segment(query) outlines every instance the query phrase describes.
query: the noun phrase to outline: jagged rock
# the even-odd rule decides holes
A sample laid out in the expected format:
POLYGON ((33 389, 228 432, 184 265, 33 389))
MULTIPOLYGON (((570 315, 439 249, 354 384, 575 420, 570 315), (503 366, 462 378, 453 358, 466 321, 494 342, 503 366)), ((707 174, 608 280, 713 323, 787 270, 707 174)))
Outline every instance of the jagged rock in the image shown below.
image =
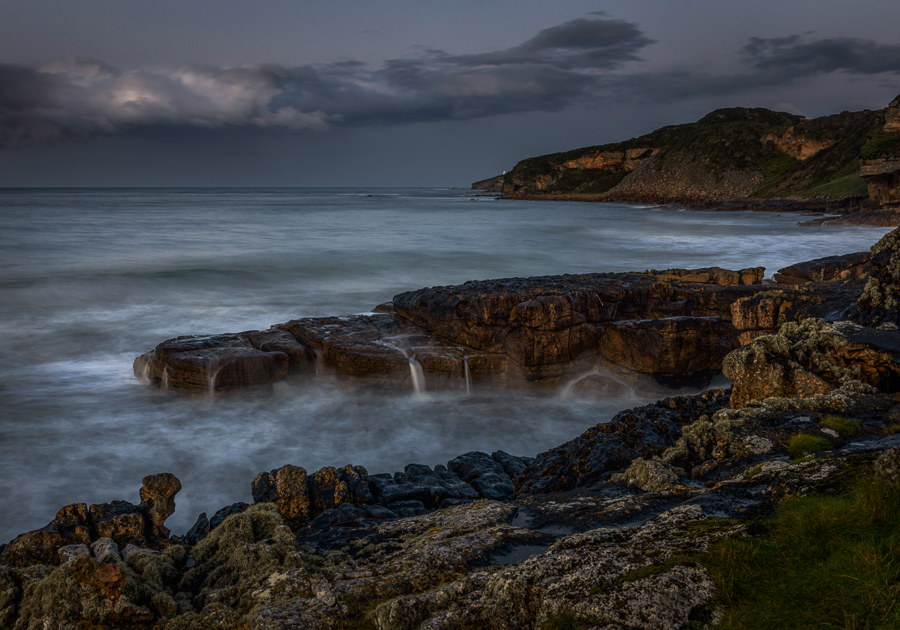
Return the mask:
POLYGON ((271 383, 283 379, 287 373, 290 362, 288 355, 282 352, 266 352, 256 349, 239 334, 223 334, 225 335, 180 337, 160 343, 154 350, 135 359, 134 372, 137 377, 146 379, 162 387, 186 390, 217 391, 271 383))
POLYGON ((513 456, 501 450, 492 453, 490 457, 500 464, 507 475, 513 479, 524 471, 534 461, 534 457, 523 457, 513 456))
POLYGON ((408 480, 401 472, 394 476, 387 473, 381 473, 369 476, 369 488, 372 495, 377 502, 383 505, 400 501, 417 500, 424 503, 433 504, 432 490, 430 486, 422 483, 418 483, 408 480))
POLYGON ((404 468, 403 478, 417 484, 427 487, 431 495, 431 499, 425 503, 429 507, 438 507, 447 499, 475 499, 479 497, 478 492, 470 485, 461 480, 456 474, 439 465, 434 471, 426 465, 410 464, 404 468))
POLYGON ((737 409, 751 400, 762 400, 769 397, 806 397, 831 391, 848 379, 859 380, 886 391, 892 391, 900 387, 900 332, 868 328, 849 322, 827 324, 820 320, 808 319, 800 324, 788 323, 781 327, 778 334, 764 336, 728 355, 723 363, 723 372, 735 384, 730 404, 737 409))
POLYGON ((517 479, 518 494, 561 492, 590 485, 598 481, 604 473, 627 467, 637 457, 649 458, 660 454, 682 436, 680 427, 690 424, 703 415, 710 416, 728 404, 728 395, 721 390, 709 390, 700 395, 669 398, 656 403, 618 413, 610 422, 596 425, 578 437, 560 446, 538 455, 535 460, 517 479))
MULTIPOLYGON (((726 281, 757 282, 762 270, 735 272, 717 269, 655 271, 623 274, 593 274, 503 279, 424 289, 394 296, 394 309, 398 316, 440 337, 487 354, 491 371, 501 380, 557 383, 563 376, 582 370, 597 358, 599 341, 605 329, 618 321, 686 316, 731 318, 730 303, 760 291, 763 286, 755 284, 735 286, 717 284, 726 281), (504 363, 508 374, 502 373, 504 363)), ((680 356, 690 364, 694 356, 685 349, 680 356)), ((703 354, 713 341, 698 350, 703 354)), ((716 332, 735 332, 724 327, 716 332)), ((630 360, 635 357, 622 355, 621 360, 630 360)))
POLYGON ((209 526, 210 530, 214 529, 230 515, 240 513, 248 509, 249 505, 243 502, 238 502, 220 509, 209 520, 209 526))
POLYGON ((166 520, 175 510, 175 496, 182 488, 180 481, 172 473, 161 473, 144 477, 140 494, 141 503, 140 508, 146 512, 151 522, 152 536, 161 539, 168 539, 170 531, 164 524, 166 520))
POLYGON ((738 299, 732 305, 732 323, 740 332, 738 339, 740 345, 744 346, 761 336, 776 333, 781 326, 790 322, 798 323, 809 318, 818 318, 829 322, 845 319, 866 283, 864 275, 843 280, 807 283, 799 286, 783 285, 776 289, 759 293, 751 297, 738 299))
POLYGON ((62 547, 75 544, 89 544, 91 540, 90 523, 86 503, 67 505, 59 510, 55 519, 43 528, 20 535, 8 544, 0 555, 0 564, 22 567, 37 564, 55 565, 59 563, 57 550, 62 547))
POLYGON ((353 466, 348 464, 340 470, 338 475, 339 483, 343 485, 339 493, 341 497, 345 497, 344 500, 358 506, 372 503, 376 500, 372 496, 368 486, 369 473, 363 466, 353 466))
POLYGON ((271 502, 275 504, 279 513, 285 521, 292 529, 296 530, 304 526, 309 522, 311 514, 311 506, 308 488, 308 478, 305 469, 289 464, 271 471, 259 473, 251 485, 252 495, 255 503, 271 502))
POLYGON ((856 308, 851 318, 855 322, 868 326, 879 326, 885 324, 900 324, 900 227, 886 235, 871 248, 873 267, 865 287, 856 304, 856 308))
POLYGON ((182 538, 183 542, 188 545, 194 545, 207 536, 211 528, 209 519, 204 511, 198 517, 194 524, 182 538))
POLYGON ((871 252, 859 252, 850 254, 825 257, 792 265, 778 270, 773 278, 778 284, 800 285, 809 283, 836 280, 844 280, 867 275, 872 268, 871 252))
POLYGON ((89 514, 92 526, 92 533, 96 533, 97 537, 107 537, 117 541, 121 545, 134 544, 140 546, 147 546, 145 523, 145 513, 141 508, 126 501, 116 500, 109 503, 90 505, 89 514))
POLYGON ((448 469, 474 488, 480 497, 498 500, 510 498, 515 492, 515 488, 511 478, 506 472, 501 464, 486 453, 474 451, 457 457, 448 462, 448 469))

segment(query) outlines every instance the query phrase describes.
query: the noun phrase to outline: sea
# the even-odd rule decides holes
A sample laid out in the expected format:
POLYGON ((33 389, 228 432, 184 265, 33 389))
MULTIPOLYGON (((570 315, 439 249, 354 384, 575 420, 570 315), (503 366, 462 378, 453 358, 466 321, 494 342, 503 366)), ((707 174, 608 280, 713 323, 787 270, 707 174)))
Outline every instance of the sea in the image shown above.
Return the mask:
POLYGON ((718 266, 734 269, 765 265, 768 275, 794 262, 869 249, 888 228, 797 228, 798 215, 789 213, 705 212, 633 205, 509 200, 453 188, 2 189, 0 200, 0 542, 47 524, 61 507, 75 502, 100 503, 120 499, 138 503, 142 477, 159 472, 173 472, 184 484, 167 524, 176 535, 186 532, 201 511, 210 514, 236 501, 251 502, 251 482, 257 474, 291 463, 312 472, 324 466, 363 465, 372 473, 401 471, 408 462, 435 465, 472 450, 532 456, 571 439, 622 410, 675 393, 652 388, 613 398, 578 398, 565 383, 556 391, 530 394, 485 390, 430 391, 383 394, 346 392, 325 378, 280 383, 269 390, 216 395, 185 395, 152 388, 132 375, 133 358, 176 336, 264 329, 292 318, 365 313, 403 291, 470 280, 556 274, 718 266))

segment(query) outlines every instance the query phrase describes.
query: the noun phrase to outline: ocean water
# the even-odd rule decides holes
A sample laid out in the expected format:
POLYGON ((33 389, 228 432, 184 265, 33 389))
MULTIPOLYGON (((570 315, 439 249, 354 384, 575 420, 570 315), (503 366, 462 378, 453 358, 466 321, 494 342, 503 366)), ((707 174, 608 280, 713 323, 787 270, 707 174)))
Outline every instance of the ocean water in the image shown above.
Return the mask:
POLYGON ((174 472, 184 485, 168 523, 174 533, 185 533, 201 511, 211 512, 236 501, 250 501, 250 483, 257 473, 291 463, 313 471, 325 465, 362 464, 372 473, 398 471, 407 463, 439 464, 471 449, 533 455, 574 437, 619 410, 654 400, 667 392, 642 391, 620 398, 584 399, 558 392, 534 397, 493 391, 379 395, 343 393, 324 380, 276 385, 271 391, 215 396, 184 396, 147 387, 132 376, 132 359, 172 336, 263 329, 292 318, 365 312, 402 291, 475 279, 567 273, 717 266, 735 269, 763 265, 769 274, 788 264, 828 255, 866 250, 888 230, 877 228, 798 228, 793 214, 693 212, 654 207, 500 200, 454 189, 0 189, 0 542, 47 524, 64 504, 122 499, 137 503, 142 476, 159 472, 174 472))

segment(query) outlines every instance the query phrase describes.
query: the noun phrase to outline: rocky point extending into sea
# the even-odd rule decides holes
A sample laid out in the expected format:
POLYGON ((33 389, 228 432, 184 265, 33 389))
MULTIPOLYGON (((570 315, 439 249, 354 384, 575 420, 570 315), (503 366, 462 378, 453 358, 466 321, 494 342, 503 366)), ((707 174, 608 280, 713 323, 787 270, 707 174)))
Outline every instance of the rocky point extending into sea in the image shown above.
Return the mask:
POLYGON ((323 370, 348 387, 412 390, 425 379, 431 387, 549 388, 576 374, 590 373, 575 385, 601 396, 644 374, 666 383, 699 382, 722 370, 734 387, 672 397, 623 412, 533 459, 504 453, 466 452, 435 468, 411 462, 394 474, 370 474, 361 466, 328 467, 311 472, 292 462, 248 480, 255 504, 233 503, 210 516, 202 513, 189 531, 175 537, 165 525, 182 484, 168 472, 145 477, 137 505, 120 499, 107 504, 64 506, 47 526, 0 545, 0 626, 7 628, 214 628, 541 629, 564 613, 587 629, 681 628, 714 623, 721 615, 710 573, 692 558, 726 537, 759 535, 752 524, 772 513, 785 496, 847 491, 849 480, 880 474, 894 481, 900 458, 900 320, 900 230, 894 230, 866 252, 791 265, 765 284, 761 268, 732 271, 718 268, 493 280, 402 293, 370 315, 292 320, 267 330, 168 340, 135 360, 135 373, 150 385, 187 392, 262 387, 282 378, 302 379, 323 370), (826 441, 819 453, 797 460, 787 455, 790 438, 802 434, 826 441), (851 435, 838 432, 821 421, 834 415, 857 422, 851 435))

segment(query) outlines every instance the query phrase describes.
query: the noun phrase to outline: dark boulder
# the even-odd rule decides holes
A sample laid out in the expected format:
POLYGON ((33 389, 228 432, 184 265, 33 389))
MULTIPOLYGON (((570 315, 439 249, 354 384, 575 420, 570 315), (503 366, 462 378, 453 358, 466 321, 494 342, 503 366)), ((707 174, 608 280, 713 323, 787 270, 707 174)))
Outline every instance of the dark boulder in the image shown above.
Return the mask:
POLYGON ((505 471, 502 465, 486 453, 475 451, 456 457, 448 462, 448 469, 459 476, 462 480, 470 484, 478 493, 479 497, 498 500, 508 499, 514 495, 515 489, 512 479, 505 471))

